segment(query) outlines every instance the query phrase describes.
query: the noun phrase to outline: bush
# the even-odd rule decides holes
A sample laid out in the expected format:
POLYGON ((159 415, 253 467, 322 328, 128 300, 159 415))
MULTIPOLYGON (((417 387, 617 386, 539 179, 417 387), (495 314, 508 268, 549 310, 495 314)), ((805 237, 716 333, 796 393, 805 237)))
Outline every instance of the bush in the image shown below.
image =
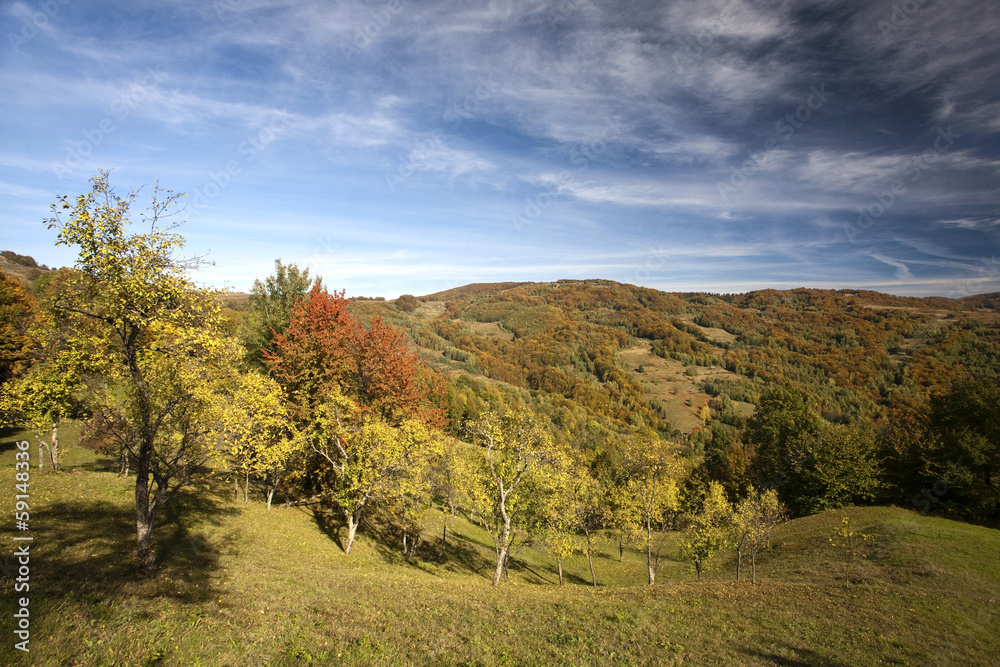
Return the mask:
POLYGON ((414 312, 419 305, 419 301, 412 295, 408 294, 403 294, 395 302, 396 306, 401 310, 408 313, 414 312))

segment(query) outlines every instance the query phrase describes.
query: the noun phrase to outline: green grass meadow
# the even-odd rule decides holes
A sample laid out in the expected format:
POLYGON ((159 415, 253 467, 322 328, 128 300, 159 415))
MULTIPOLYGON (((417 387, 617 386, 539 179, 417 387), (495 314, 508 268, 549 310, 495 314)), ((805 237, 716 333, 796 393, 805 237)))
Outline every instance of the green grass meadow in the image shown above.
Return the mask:
POLYGON ((645 586, 645 553, 628 548, 620 564, 617 543, 603 542, 595 562, 599 586, 592 588, 586 558, 577 555, 566 562, 567 583, 559 587, 554 560, 542 550, 527 547, 516 554, 507 584, 492 588, 493 550, 487 534, 460 518, 453 520, 444 557, 439 557, 443 513, 428 509, 421 558, 404 561, 392 536, 367 529, 348 557, 328 523, 305 506, 267 510, 258 496, 244 507, 221 474, 179 494, 159 518, 156 536, 160 567, 152 578, 136 574, 132 477, 122 478, 108 459, 75 446, 70 432, 61 473, 31 471, 31 593, 14 593, 17 565, 13 558, 14 443, 26 434, 6 431, 0 444, 0 485, 6 485, 5 546, 0 558, 3 591, 1 665, 388 665, 411 664, 454 665, 722 665, 995 665, 1000 652, 1000 531, 885 507, 834 511, 793 521, 777 529, 771 548, 758 562, 758 585, 734 581, 734 559, 722 556, 699 582, 690 566, 667 558, 660 566, 657 586, 645 586), (843 562, 828 541, 846 513, 871 537, 854 584, 846 585, 843 562), (15 598, 30 596, 30 653, 13 649, 15 598))

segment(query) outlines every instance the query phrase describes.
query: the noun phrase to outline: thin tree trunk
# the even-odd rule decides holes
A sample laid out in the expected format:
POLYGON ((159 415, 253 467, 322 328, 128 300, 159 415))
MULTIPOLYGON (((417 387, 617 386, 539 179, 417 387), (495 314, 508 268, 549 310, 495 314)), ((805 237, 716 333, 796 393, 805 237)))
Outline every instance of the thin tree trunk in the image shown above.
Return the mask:
POLYGON ((756 582, 756 552, 752 550, 751 554, 752 570, 752 583, 755 584, 756 582))
POLYGON ((353 512, 347 514, 348 528, 348 537, 344 548, 345 554, 350 554, 355 538, 358 522, 353 512))
POLYGON ((563 565, 562 558, 557 558, 557 565, 559 580, 559 585, 562 586, 564 582, 563 575, 563 565))
POLYGON ((623 544, 621 538, 619 541, 619 563, 623 563, 623 544))
POLYGON ((247 470, 246 474, 244 487, 243 491, 244 495, 244 505, 248 504, 249 480, 249 473, 247 470))
POLYGON ((654 585, 655 581, 655 569, 652 557, 652 549, 651 545, 652 539, 652 533, 650 519, 647 515, 647 557, 648 579, 648 585, 654 585))
POLYGON ((268 490, 266 498, 266 506, 267 510, 270 510, 272 505, 272 500, 276 489, 272 486, 268 490))
POLYGON ((43 443, 40 439, 38 442, 38 470, 40 471, 44 469, 43 443))
POLYGON ((695 561, 697 579, 700 580, 701 570, 701 562, 699 561, 695 561))
POLYGON ((739 542, 737 546, 737 562, 736 581, 740 582, 742 559, 743 553, 742 548, 744 544, 746 537, 745 532, 740 538, 739 542))
POLYGON ((448 523, 448 519, 449 518, 445 517, 443 523, 443 530, 441 543, 439 551, 439 557, 443 557, 445 553, 447 543, 448 523))
POLYGON ((592 555, 592 551, 591 536, 589 530, 585 531, 587 540, 587 553, 588 561, 592 578, 593 587, 597 588, 597 583, 596 574, 594 569, 592 555))
POLYGON ((54 421, 52 426, 51 439, 51 444, 49 450, 52 467, 53 471, 57 471, 59 468, 59 444, 58 421, 54 421))
POLYGON ((497 560, 496 567, 492 583, 493 587, 499 585, 501 576, 505 575, 506 567, 506 560, 510 544, 510 526, 509 522, 505 522, 501 536, 502 537, 497 554, 497 560))

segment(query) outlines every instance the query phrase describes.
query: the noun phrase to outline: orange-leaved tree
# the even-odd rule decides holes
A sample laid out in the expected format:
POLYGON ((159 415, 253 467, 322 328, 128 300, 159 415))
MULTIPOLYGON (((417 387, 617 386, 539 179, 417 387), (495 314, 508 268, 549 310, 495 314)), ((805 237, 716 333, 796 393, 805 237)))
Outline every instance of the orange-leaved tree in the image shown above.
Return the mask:
POLYGON ((431 446, 437 440, 423 426, 437 427, 443 424, 442 409, 443 392, 440 379, 407 350, 404 335, 376 315, 367 329, 349 310, 343 291, 330 293, 317 280, 307 300, 297 302, 287 329, 274 337, 276 352, 264 354, 273 376, 283 385, 294 427, 313 456, 308 465, 311 485, 349 526, 344 548, 349 554, 362 513, 375 500, 389 500, 395 489, 403 488, 400 479, 411 473, 407 463, 421 459, 412 450, 431 446))

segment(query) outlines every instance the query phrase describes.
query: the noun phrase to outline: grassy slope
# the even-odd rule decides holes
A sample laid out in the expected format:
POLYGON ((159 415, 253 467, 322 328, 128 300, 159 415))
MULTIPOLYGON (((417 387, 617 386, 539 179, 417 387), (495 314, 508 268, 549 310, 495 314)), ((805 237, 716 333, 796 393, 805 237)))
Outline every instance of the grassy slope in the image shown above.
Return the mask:
MULTIPOLYGON (((432 510, 427 521, 425 561, 401 562, 394 545, 365 536, 349 557, 320 529, 308 509, 264 509, 259 499, 245 507, 234 502, 222 480, 183 496, 162 518, 157 537, 163 564, 157 577, 144 579, 133 574, 131 482, 108 471, 108 461, 71 446, 62 474, 32 473, 31 655, 15 654, 8 639, 0 646, 0 664, 203 665, 338 663, 353 664, 723 664, 845 665, 866 664, 989 664, 1000 651, 1000 532, 890 508, 855 509, 848 512, 875 537, 861 571, 862 583, 847 587, 828 539, 842 512, 799 519, 779 529, 772 550, 759 564, 760 584, 733 583, 731 563, 722 558, 716 571, 697 583, 686 565, 666 560, 656 587, 645 587, 643 555, 629 550, 619 565, 616 545, 604 544, 596 565, 600 588, 590 588, 586 560, 578 555, 567 562, 568 585, 557 587, 553 564, 545 553, 529 549, 519 553, 508 584, 494 590, 489 584, 491 547, 485 533, 458 519, 446 561, 435 559, 442 515, 432 510)), ((13 435, 7 433, 0 448, 0 480, 13 491, 13 435)), ((12 600, 12 562, 5 547, 2 616, 8 638, 12 600)))

